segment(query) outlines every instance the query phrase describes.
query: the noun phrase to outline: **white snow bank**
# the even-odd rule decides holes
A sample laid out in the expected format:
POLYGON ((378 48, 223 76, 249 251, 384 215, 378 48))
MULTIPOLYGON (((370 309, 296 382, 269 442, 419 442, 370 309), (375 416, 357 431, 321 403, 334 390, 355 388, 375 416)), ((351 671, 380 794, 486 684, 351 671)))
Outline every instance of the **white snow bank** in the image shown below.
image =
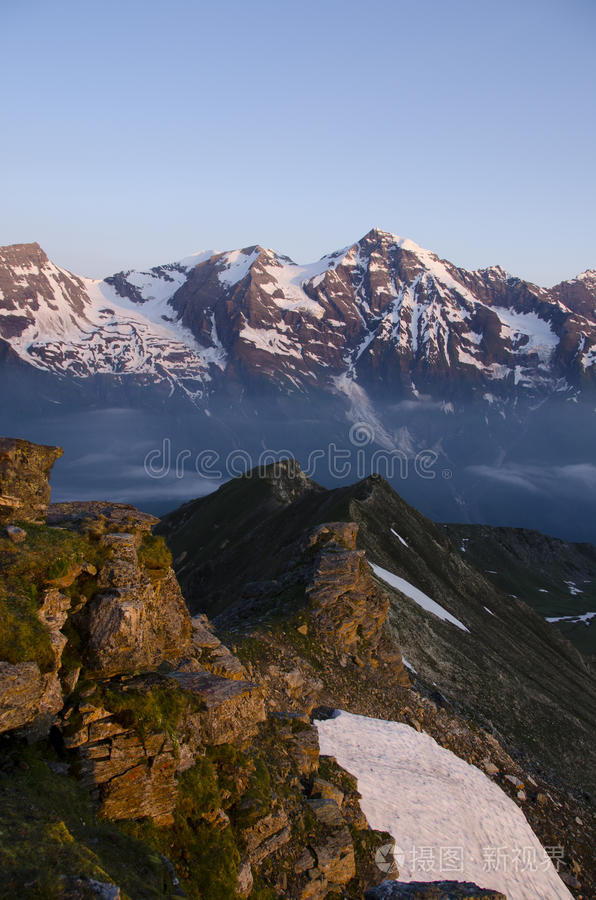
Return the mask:
POLYGON ((390 529, 394 536, 397 537, 400 542, 406 547, 408 547, 408 545, 404 538, 399 534, 392 528, 390 529))
POLYGON ((505 335, 516 342, 522 336, 527 336, 528 340, 520 349, 524 352, 535 351, 542 361, 547 361, 559 342, 559 338, 553 331, 550 323, 533 312, 520 313, 510 309, 496 306, 492 308, 499 318, 505 331, 505 335))
POLYGON ((589 626, 591 620, 596 617, 596 612, 585 612, 587 613, 574 615, 557 617, 546 617, 546 622, 553 623, 567 621, 575 624, 582 623, 589 626))
POLYGON ((469 630, 462 622, 452 615, 439 604, 404 579, 373 563, 370 563, 371 567, 376 575, 392 587, 396 588, 415 602, 425 610, 432 613, 442 620, 447 621, 455 625, 462 630, 469 633, 469 630))
POLYGON ((559 878, 553 863, 533 832, 520 808, 481 771, 440 746, 431 737, 404 724, 367 718, 341 711, 336 718, 317 722, 321 753, 334 756, 342 767, 357 777, 362 809, 372 828, 388 831, 396 839, 396 859, 401 881, 444 880, 472 881, 485 888, 499 890, 510 900, 571 900, 572 896, 559 878))
POLYGON ((231 287, 243 279, 248 272, 250 268, 259 256, 260 251, 256 248, 247 254, 241 250, 237 250, 226 253, 222 260, 223 266, 218 275, 220 283, 226 287, 231 287))

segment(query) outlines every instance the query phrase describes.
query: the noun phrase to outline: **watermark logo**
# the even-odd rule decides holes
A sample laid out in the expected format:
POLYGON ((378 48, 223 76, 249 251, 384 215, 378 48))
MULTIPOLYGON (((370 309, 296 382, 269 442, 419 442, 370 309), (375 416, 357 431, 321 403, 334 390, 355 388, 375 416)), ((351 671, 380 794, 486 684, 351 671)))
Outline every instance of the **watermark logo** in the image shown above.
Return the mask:
POLYGON ((372 444, 375 438, 375 431, 370 424, 359 422, 352 425, 349 431, 349 442, 355 447, 363 447, 372 444))
POLYGON ((399 868, 400 860, 403 866, 404 855, 399 847, 388 842, 377 849, 375 856, 375 864, 380 871, 386 874, 396 873, 399 868))
MULTIPOLYGON (((431 449, 422 449, 415 453, 397 449, 374 449, 376 431, 368 422, 357 422, 350 427, 346 444, 341 446, 332 441, 325 447, 312 449, 303 462, 302 471, 309 477, 325 475, 332 480, 361 480, 372 474, 378 474, 390 481, 405 480, 413 475, 424 480, 433 480, 438 477, 451 478, 451 469, 437 470, 438 453, 431 449)), ((180 479, 191 472, 205 479, 221 482, 241 476, 263 477, 268 467, 295 458, 297 454, 286 448, 276 450, 270 449, 263 450, 256 456, 238 448, 224 455, 214 449, 206 448, 196 452, 187 448, 176 450, 170 438, 166 436, 160 446, 149 450, 144 459, 144 470, 148 478, 157 480, 169 477, 180 479)))
MULTIPOLYGON (((417 845, 405 850, 388 843, 379 848, 375 855, 375 862, 378 869, 384 873, 403 871, 411 874, 420 873, 432 874, 440 876, 450 873, 464 873, 466 855, 464 846, 437 846, 417 845)), ((552 866, 558 871, 565 855, 563 845, 542 848, 534 846, 517 847, 487 846, 481 848, 482 857, 481 861, 485 872, 532 872, 545 871, 552 866)), ((469 852, 466 857, 475 864, 479 861, 469 852)))

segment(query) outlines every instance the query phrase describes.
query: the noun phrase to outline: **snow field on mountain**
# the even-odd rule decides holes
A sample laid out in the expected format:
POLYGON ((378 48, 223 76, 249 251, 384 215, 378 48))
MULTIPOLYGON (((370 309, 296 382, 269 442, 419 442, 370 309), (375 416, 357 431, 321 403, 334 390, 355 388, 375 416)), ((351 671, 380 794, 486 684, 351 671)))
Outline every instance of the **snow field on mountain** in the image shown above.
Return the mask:
POLYGON ((342 767, 357 777, 362 809, 372 828, 389 832, 396 840, 395 855, 401 881, 453 880, 474 882, 483 888, 499 890, 512 900, 571 900, 572 896, 559 877, 553 863, 529 825, 521 809, 481 771, 440 746, 433 738, 405 724, 368 718, 340 711, 335 718, 316 722, 322 754, 334 756, 342 767))
POLYGON ((548 361, 553 350, 557 347, 559 340, 558 336, 552 331, 550 323, 540 318, 537 313, 533 312, 520 313, 513 310, 500 307, 492 307, 511 338, 515 339, 525 335, 529 340, 520 347, 521 352, 535 351, 542 361, 548 361))
POLYGON ((458 619, 451 614, 435 601, 404 579, 374 563, 370 563, 375 575, 389 585, 407 596, 428 612, 432 613, 442 620, 452 623, 462 630, 469 633, 469 629, 458 619))

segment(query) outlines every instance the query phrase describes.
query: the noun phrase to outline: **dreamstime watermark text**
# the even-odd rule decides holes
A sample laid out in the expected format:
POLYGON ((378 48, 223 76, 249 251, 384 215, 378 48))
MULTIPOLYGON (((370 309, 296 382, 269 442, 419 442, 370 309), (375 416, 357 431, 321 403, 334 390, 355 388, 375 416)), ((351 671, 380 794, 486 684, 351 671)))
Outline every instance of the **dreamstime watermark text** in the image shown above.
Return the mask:
MULTIPOLYGON (((422 449, 415 453, 407 453, 400 449, 375 449, 375 431, 368 423, 356 423, 350 428, 345 446, 331 441, 326 447, 312 449, 301 463, 300 469, 310 478, 324 471, 329 478, 342 481, 350 478, 361 479, 373 474, 378 474, 391 481, 398 479, 405 480, 413 475, 424 480, 447 479, 452 478, 452 470, 438 466, 439 455, 433 449, 422 449)), ((205 448, 198 451, 174 448, 171 438, 165 436, 160 446, 149 450, 144 459, 144 471, 150 479, 172 478, 181 479, 191 472, 207 480, 222 481, 241 476, 261 477, 273 467, 291 466, 296 454, 289 449, 263 450, 256 455, 239 448, 224 454, 215 449, 205 448)))

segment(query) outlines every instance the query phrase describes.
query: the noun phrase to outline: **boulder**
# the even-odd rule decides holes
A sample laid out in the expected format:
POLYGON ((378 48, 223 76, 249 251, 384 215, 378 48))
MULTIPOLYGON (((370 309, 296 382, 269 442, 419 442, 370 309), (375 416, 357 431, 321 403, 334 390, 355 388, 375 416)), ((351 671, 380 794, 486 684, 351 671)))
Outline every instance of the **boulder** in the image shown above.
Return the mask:
POLYGON ((5 534, 13 543, 17 544, 22 543, 26 540, 27 536, 27 532, 23 529, 17 526, 11 525, 7 525, 5 529, 5 534))
POLYGON ((49 474, 54 463, 64 453, 60 447, 38 445, 22 439, 0 438, 0 524, 5 524, 15 519, 24 521, 41 522, 45 521, 50 498, 49 474))
POLYGON ((505 894, 492 890, 484 890, 472 883, 451 881, 431 882, 413 882, 407 883, 395 881, 386 881, 381 884, 366 891, 364 900, 506 900, 505 894))
POLYGON ((104 677, 155 669, 164 661, 175 663, 191 652, 191 620, 174 573, 170 568, 162 578, 151 578, 139 563, 136 536, 127 532, 103 535, 102 541, 108 552, 108 558, 97 575, 100 592, 87 604, 84 615, 86 667, 91 673, 104 677))
POLYGON ((317 862, 317 869, 326 879, 329 884, 336 885, 343 885, 348 883, 356 873, 355 856, 353 844, 349 829, 345 826, 334 832, 324 843, 313 846, 317 862))
POLYGON ((242 742, 255 735, 258 729, 258 724, 266 719, 262 690, 254 683, 224 678, 208 671, 190 672, 172 672, 168 677, 176 681, 183 690, 201 701, 201 710, 191 717, 206 743, 216 745, 227 743, 242 742))

